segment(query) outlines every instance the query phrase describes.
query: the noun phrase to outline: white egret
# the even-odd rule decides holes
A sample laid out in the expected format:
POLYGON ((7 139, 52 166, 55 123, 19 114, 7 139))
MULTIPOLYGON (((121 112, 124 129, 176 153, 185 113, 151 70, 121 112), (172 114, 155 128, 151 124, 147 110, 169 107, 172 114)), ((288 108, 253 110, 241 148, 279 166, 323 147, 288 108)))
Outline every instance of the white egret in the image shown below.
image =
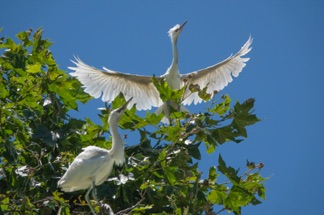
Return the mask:
POLYGON ((72 192, 80 190, 88 189, 85 198, 90 208, 92 213, 95 214, 95 212, 90 202, 89 197, 90 192, 92 189, 92 195, 94 199, 98 202, 95 186, 99 185, 106 181, 108 177, 111 173, 114 163, 119 166, 123 165, 124 161, 124 148, 122 139, 118 131, 118 122, 121 116, 132 99, 131 97, 124 105, 119 108, 114 110, 111 112, 108 120, 111 134, 112 136, 112 148, 109 150, 94 146, 90 146, 83 148, 83 152, 82 152, 76 157, 63 176, 58 182, 58 187, 62 189, 65 192, 72 192))
MULTIPOLYGON (((102 101, 111 101, 122 92, 126 99, 132 97, 134 98, 131 105, 135 103, 138 110, 144 110, 151 109, 152 106, 159 107, 160 112, 166 106, 159 97, 159 93, 154 86, 151 76, 144 76, 118 72, 105 68, 102 70, 97 69, 86 64, 77 57, 73 63, 77 66, 68 68, 74 71, 71 75, 77 77, 84 87, 86 92, 97 99, 102 95, 102 101)), ((202 88, 207 87, 207 93, 211 93, 222 90, 226 86, 233 80, 232 77, 237 77, 244 67, 249 58, 243 58, 251 49, 252 40, 251 36, 243 46, 240 51, 219 63, 203 69, 185 74, 179 74, 178 67, 178 53, 177 44, 178 38, 186 23, 186 22, 181 25, 177 24, 168 31, 172 43, 173 57, 171 65, 166 72, 161 78, 165 78, 166 81, 172 89, 178 89, 182 87, 186 84, 198 84, 202 88)), ((187 105, 200 103, 202 100, 197 93, 192 93, 187 88, 182 104, 187 105)))

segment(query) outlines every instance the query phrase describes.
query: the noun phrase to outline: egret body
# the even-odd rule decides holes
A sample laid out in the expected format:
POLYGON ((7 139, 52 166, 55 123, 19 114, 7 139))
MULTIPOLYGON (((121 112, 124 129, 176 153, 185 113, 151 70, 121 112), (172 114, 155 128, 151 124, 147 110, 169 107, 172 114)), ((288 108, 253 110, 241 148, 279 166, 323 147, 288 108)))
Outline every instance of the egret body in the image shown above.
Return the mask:
POLYGON ((112 148, 109 150, 94 146, 90 146, 83 148, 83 152, 82 152, 76 157, 63 176, 58 182, 58 187, 62 189, 65 192, 72 192, 80 190, 88 189, 85 198, 90 208, 92 213, 95 214, 95 212, 90 202, 89 197, 90 192, 92 189, 92 195, 94 199, 98 202, 95 186, 99 185, 106 181, 108 177, 111 173, 114 163, 119 166, 123 165, 124 161, 124 148, 122 139, 118 131, 118 122, 121 116, 132 99, 131 97, 124 105, 117 109, 113 110, 110 114, 108 121, 110 130, 112 137, 112 148))
MULTIPOLYGON (((159 107, 160 110, 163 109, 163 103, 159 96, 159 94, 152 81, 152 77, 118 72, 108 69, 104 67, 104 71, 97 69, 86 64, 78 58, 73 62, 77 67, 68 67, 74 71, 71 75, 77 77, 83 85, 87 93, 98 99, 102 94, 102 100, 106 102, 111 101, 122 92, 126 99, 132 97, 134 98, 130 105, 136 103, 137 110, 146 110, 152 107, 159 107)), ((226 86, 233 80, 232 76, 237 77, 244 67, 249 58, 242 58, 251 50, 251 46, 253 40, 250 36, 239 52, 229 57, 221 62, 203 69, 185 74, 180 74, 178 70, 178 53, 177 44, 178 38, 186 23, 181 25, 177 24, 168 31, 172 43, 173 57, 171 65, 161 77, 165 79, 169 86, 173 89, 178 89, 182 87, 186 84, 198 84, 202 88, 207 87, 207 93, 211 93, 222 90, 226 86)), ((196 104, 202 101, 197 92, 192 93, 187 89, 184 96, 183 105, 189 105, 192 103, 196 104)))

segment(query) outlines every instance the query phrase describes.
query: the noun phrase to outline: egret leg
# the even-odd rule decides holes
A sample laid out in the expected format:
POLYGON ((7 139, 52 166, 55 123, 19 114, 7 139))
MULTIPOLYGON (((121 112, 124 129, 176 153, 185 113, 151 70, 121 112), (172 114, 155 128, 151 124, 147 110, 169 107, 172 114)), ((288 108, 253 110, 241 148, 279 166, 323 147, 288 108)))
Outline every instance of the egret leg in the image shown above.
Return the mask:
POLYGON ((96 201, 97 203, 100 207, 100 211, 103 210, 108 211, 109 215, 114 215, 114 214, 111 208, 108 204, 101 204, 98 199, 97 194, 97 188, 96 190, 95 185, 93 182, 93 186, 94 188, 92 190, 92 196, 96 201))
POLYGON ((89 198, 90 191, 94 189, 93 187, 90 187, 87 192, 85 196, 86 202, 87 202, 90 209, 93 215, 96 215, 95 211, 92 206, 90 201, 89 198))
POLYGON ((93 186, 94 188, 92 190, 92 196, 96 201, 99 206, 99 201, 97 195, 97 191, 95 187, 95 185, 93 182, 93 186))

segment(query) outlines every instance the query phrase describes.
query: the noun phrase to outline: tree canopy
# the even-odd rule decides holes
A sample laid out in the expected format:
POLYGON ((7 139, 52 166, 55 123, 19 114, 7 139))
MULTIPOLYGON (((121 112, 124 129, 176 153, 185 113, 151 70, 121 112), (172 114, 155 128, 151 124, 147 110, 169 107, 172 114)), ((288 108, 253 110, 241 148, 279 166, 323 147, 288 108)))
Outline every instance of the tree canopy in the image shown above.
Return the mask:
MULTIPOLYGON (((122 105, 125 101, 122 95, 118 96, 99 116, 103 124, 99 125, 87 118, 79 119, 70 116, 68 111, 77 110, 80 103, 86 103, 92 98, 83 91, 79 81, 69 76, 66 71, 59 68, 49 48, 52 44, 48 39, 42 39, 42 28, 34 32, 29 30, 18 33, 15 39, 0 37, 0 160, 0 212, 6 214, 72 214, 91 213, 84 199, 84 192, 65 193, 57 189, 57 182, 64 173, 68 166, 84 147, 93 145, 108 149, 111 145, 107 120, 111 110, 122 105)), ((106 214, 105 205, 109 205, 116 214, 219 214, 225 211, 231 211, 235 214, 241 214, 241 207, 260 204, 265 198, 265 178, 259 173, 264 164, 247 161, 242 167, 230 167, 220 153, 205 178, 198 167, 201 157, 201 151, 206 149, 208 153, 217 153, 217 148, 230 142, 240 143, 247 138, 247 127, 260 121, 254 113, 254 99, 233 102, 229 95, 217 96, 207 94, 205 89, 190 85, 191 92, 197 92, 205 101, 214 96, 213 100, 205 112, 195 113, 180 112, 174 109, 170 112, 171 125, 160 124, 161 117, 149 112, 143 117, 137 116, 135 106, 125 112, 119 123, 120 129, 138 132, 140 138, 125 148, 126 162, 123 167, 114 169, 107 181, 97 188, 101 206, 96 205, 95 209, 100 214, 106 214)), ((153 80, 163 101, 172 100, 179 103, 183 99, 184 89, 173 90, 163 81, 153 80)))

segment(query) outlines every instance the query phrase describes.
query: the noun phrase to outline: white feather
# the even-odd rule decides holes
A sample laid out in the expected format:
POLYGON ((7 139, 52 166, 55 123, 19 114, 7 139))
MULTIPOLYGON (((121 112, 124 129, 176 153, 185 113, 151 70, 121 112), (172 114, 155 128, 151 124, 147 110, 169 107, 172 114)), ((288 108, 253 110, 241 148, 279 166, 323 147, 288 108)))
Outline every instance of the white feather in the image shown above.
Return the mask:
MULTIPOLYGON (((76 60, 72 61, 77 67, 68 67, 75 72, 69 74, 78 78, 83 85, 86 92, 98 99, 102 94, 102 100, 106 102, 111 102, 121 91, 127 99, 134 97, 129 108, 136 104, 137 110, 149 110, 153 107, 159 107, 158 112, 165 109, 165 107, 162 108, 163 103, 159 96, 159 94, 152 81, 152 77, 117 72, 104 67, 104 71, 90 66, 82 62, 79 58, 75 58, 76 60)), ((233 77, 237 77, 244 67, 249 58, 243 58, 246 54, 250 52, 253 39, 250 37, 239 52, 219 63, 201 70, 185 74, 180 75, 178 69, 178 57, 177 40, 185 24, 175 26, 168 31, 169 36, 171 37, 173 54, 173 60, 171 65, 161 78, 165 78, 170 87, 174 89, 178 89, 186 84, 198 84, 201 89, 207 86, 207 92, 210 93, 221 90, 233 81, 233 77)), ((181 103, 184 105, 196 104, 203 101, 196 93, 191 94, 188 88, 185 94, 185 100, 181 103)), ((166 116, 168 111, 164 111, 166 116)))

